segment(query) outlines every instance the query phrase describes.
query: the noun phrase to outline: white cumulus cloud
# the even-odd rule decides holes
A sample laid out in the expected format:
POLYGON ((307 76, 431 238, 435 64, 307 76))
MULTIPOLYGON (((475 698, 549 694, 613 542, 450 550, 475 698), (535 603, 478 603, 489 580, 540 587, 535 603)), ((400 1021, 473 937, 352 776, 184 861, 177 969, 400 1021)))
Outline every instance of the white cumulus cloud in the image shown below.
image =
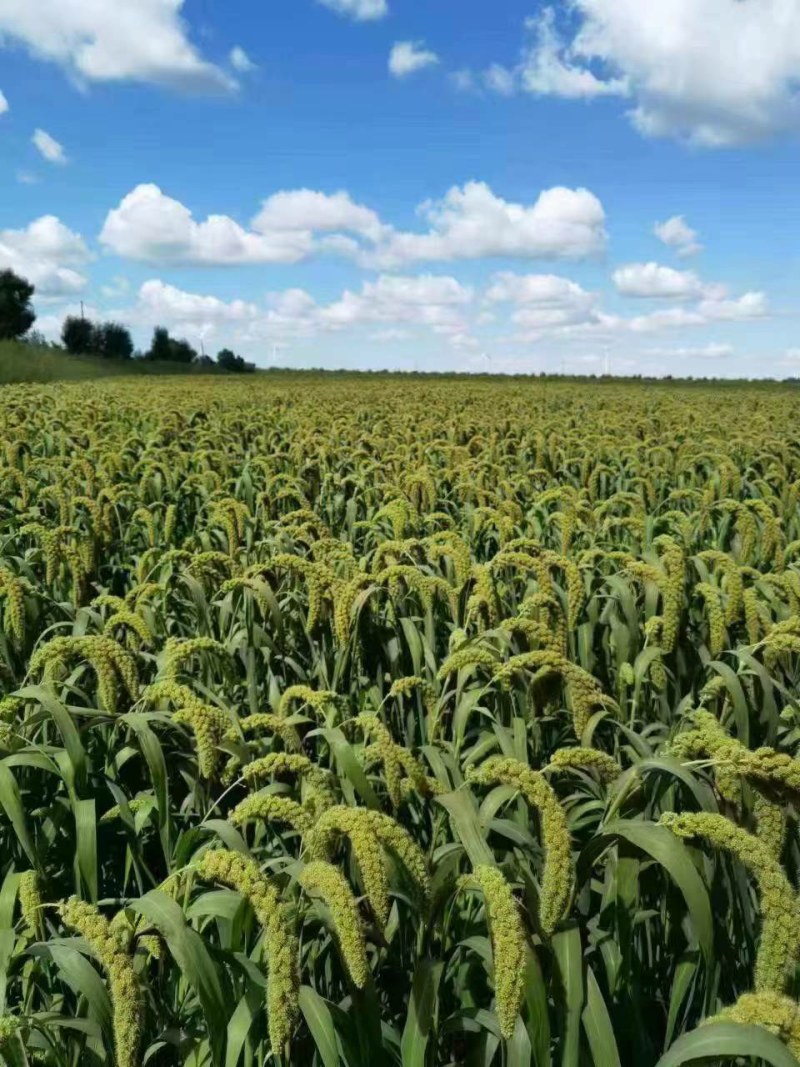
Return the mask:
POLYGON ((10 109, 7 99, 2 91, 0 91, 0 115, 7 113, 10 109))
POLYGON ((554 8, 546 8, 538 18, 526 20, 526 28, 533 38, 531 45, 525 50, 518 74, 522 88, 528 92, 539 95, 553 95, 574 99, 589 99, 601 96, 626 96, 629 90, 627 78, 606 78, 598 76, 581 60, 575 49, 564 42, 557 32, 554 8))
POLYGON ((425 47, 424 42, 418 41, 402 41, 394 44, 391 50, 388 63, 390 73, 397 78, 403 78, 423 69, 439 64, 439 55, 425 47))
POLYGON ((43 158, 47 161, 54 164, 63 165, 68 162, 63 146, 47 132, 41 129, 36 129, 32 137, 32 142, 43 158))
POLYGON ((372 256, 364 257, 367 263, 374 262, 389 268, 416 261, 466 260, 487 257, 536 258, 583 258, 602 251, 606 243, 605 214, 601 202, 589 190, 556 187, 543 191, 532 204, 509 202, 498 196, 484 182, 470 182, 462 187, 452 187, 442 200, 424 203, 418 211, 431 227, 426 233, 394 232, 372 256))
POLYGON ((187 91, 231 89, 236 83, 218 67, 204 59, 188 38, 186 25, 181 16, 185 0, 4 0, 0 0, 0 41, 24 44, 32 54, 42 59, 59 63, 75 78, 90 82, 135 81, 159 84, 187 91))
POLYGON ((662 298, 684 300, 709 296, 722 295, 721 287, 705 285, 695 273, 690 271, 681 271, 652 262, 628 264, 614 271, 613 278, 614 284, 621 295, 638 298, 662 298))
POLYGON ((744 144, 800 127, 800 0, 639 0, 572 0, 560 24, 554 8, 546 9, 540 18, 527 24, 535 36, 516 72, 520 84, 531 92, 583 99, 605 95, 627 96, 634 102, 628 113, 635 127, 646 136, 678 138, 709 147, 744 144))
POLYGON ((157 185, 145 184, 137 187, 122 200, 118 207, 109 212, 99 239, 108 250, 130 259, 160 263, 222 264, 263 263, 267 262, 288 263, 298 262, 310 254, 313 244, 311 231, 291 228, 262 233, 247 229, 226 215, 213 215, 200 222, 196 221, 187 207, 180 202, 164 194, 157 185))
POLYGON ((99 240, 109 250, 127 258, 156 263, 221 264, 300 262, 318 251, 341 256, 368 268, 393 271, 415 262, 453 261, 499 256, 522 258, 584 258, 602 250, 606 244, 605 215, 600 201, 587 190, 556 187, 542 192, 532 204, 511 203, 497 196, 485 183, 475 182, 451 189, 442 200, 423 203, 417 211, 430 227, 424 232, 403 232, 382 221, 378 214, 341 191, 332 194, 306 189, 280 191, 267 198, 248 227, 226 215, 212 215, 203 221, 195 219, 190 209, 152 184, 137 185, 107 216, 99 240))
POLYGON ((82 291, 88 283, 85 275, 75 268, 87 263, 91 257, 88 249, 82 237, 68 228, 56 216, 43 216, 30 224, 27 228, 0 230, 0 269, 11 269, 25 277, 35 285, 37 296, 48 298, 68 296, 82 291))
POLYGON ((657 222, 654 227, 654 234, 663 244, 672 249, 681 257, 686 257, 694 255, 700 252, 703 246, 699 243, 697 232, 689 226, 683 216, 678 215, 671 217, 663 222, 657 222))

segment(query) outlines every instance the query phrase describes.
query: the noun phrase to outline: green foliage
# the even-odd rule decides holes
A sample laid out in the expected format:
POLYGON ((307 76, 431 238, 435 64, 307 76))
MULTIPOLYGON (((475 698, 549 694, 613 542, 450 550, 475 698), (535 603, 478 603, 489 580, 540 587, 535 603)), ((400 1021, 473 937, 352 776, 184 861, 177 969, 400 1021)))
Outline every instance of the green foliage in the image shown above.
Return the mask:
POLYGON ((36 319, 31 302, 35 291, 33 285, 9 269, 0 271, 0 341, 20 338, 29 331, 36 319))

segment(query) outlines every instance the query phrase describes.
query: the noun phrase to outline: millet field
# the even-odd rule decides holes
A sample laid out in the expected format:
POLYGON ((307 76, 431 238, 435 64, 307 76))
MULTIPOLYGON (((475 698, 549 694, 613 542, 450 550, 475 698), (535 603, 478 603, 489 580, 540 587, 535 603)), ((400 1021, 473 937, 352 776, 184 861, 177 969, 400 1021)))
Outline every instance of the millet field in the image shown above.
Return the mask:
POLYGON ((688 1062, 793 1065, 800 1054, 800 699, 800 393, 791 388, 269 374, 244 381, 205 377, 4 386, 0 398, 0 1057, 10 1067, 672 1067, 688 1062))

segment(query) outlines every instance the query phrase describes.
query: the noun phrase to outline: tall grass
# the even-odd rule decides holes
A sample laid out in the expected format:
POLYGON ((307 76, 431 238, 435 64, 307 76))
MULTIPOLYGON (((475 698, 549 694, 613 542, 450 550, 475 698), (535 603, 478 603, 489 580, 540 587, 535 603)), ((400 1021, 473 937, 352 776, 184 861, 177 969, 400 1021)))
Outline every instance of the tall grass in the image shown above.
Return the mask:
MULTIPOLYGON (((86 356, 72 356, 60 349, 42 348, 34 345, 10 341, 0 341, 0 384, 35 382, 43 383, 136 375, 178 375, 198 373, 199 368, 176 363, 163 363, 135 360, 107 360, 86 356)), ((218 373, 216 367, 202 368, 201 373, 218 373)))

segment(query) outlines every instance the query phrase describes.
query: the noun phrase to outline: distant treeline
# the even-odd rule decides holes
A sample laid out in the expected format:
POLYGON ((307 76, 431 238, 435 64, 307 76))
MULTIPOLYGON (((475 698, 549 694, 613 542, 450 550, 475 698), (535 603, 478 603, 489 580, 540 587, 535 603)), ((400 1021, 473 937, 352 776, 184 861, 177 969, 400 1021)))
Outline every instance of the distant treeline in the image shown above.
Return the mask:
MULTIPOLYGON (((221 349, 215 360, 204 354, 198 353, 188 341, 171 337, 166 327, 155 327, 150 348, 145 352, 137 352, 129 329, 118 322, 94 322, 82 316, 68 316, 63 323, 61 338, 63 348, 70 354, 76 356, 92 356, 109 360, 126 360, 139 359, 147 361, 170 362, 211 367, 215 366, 227 372, 246 373, 254 372, 257 368, 227 348, 221 349)), ((0 274, 0 340, 23 340, 46 347, 47 339, 32 329, 37 318, 31 302, 36 290, 31 283, 10 270, 2 270, 0 274)))

